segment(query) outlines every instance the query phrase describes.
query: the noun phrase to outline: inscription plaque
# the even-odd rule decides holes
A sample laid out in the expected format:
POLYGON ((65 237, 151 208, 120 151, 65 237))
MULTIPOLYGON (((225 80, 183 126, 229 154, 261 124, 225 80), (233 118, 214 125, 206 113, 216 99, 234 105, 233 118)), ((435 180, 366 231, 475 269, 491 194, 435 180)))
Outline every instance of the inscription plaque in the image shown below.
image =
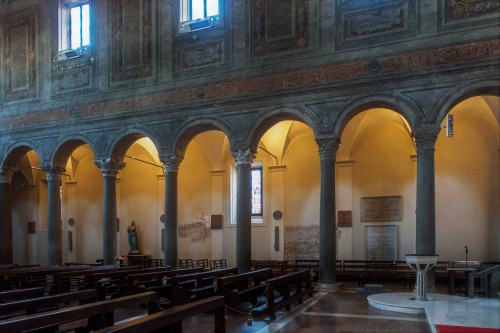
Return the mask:
POLYGON ((366 260, 380 260, 393 261, 397 260, 397 225, 386 225, 384 226, 366 226, 366 260))
POLYGON ((386 221, 390 222, 402 220, 402 196, 388 196, 386 197, 367 197, 361 198, 361 222, 377 222, 386 221))
POLYGON ((408 12, 407 3, 398 3, 394 5, 377 8, 356 12, 344 14, 344 29, 345 39, 357 38, 370 36, 375 34, 390 33, 407 29, 408 12))

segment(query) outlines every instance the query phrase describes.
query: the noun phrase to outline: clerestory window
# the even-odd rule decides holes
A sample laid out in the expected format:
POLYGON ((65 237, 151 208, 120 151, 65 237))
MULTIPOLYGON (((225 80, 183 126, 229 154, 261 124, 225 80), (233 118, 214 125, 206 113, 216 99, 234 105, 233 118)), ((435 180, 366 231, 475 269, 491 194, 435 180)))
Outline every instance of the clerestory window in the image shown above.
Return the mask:
POLYGON ((187 21, 201 19, 219 15, 219 0, 183 0, 182 2, 181 15, 182 21, 187 21))
POLYGON ((181 33, 192 32, 211 28, 215 26, 220 26, 221 21, 219 17, 222 0, 181 0, 180 5, 180 19, 179 32, 181 33))
POLYGON ((91 43, 91 38, 90 27, 91 23, 90 14, 90 1, 62 0, 59 3, 59 50, 73 50, 78 51, 78 56, 88 54, 88 49, 91 43))

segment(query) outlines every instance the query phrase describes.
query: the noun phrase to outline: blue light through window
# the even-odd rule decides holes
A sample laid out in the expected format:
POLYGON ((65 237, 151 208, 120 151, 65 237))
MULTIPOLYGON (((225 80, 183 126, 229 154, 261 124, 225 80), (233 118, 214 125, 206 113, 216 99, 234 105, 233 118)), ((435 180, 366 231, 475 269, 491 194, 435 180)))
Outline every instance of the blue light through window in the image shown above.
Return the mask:
POLYGON ((190 0, 190 20, 202 19, 211 16, 215 16, 219 14, 219 0, 190 0))
POLYGON ((70 28, 69 35, 69 49, 76 49, 80 47, 90 45, 90 9, 88 3, 82 3, 70 8, 69 23, 70 28))

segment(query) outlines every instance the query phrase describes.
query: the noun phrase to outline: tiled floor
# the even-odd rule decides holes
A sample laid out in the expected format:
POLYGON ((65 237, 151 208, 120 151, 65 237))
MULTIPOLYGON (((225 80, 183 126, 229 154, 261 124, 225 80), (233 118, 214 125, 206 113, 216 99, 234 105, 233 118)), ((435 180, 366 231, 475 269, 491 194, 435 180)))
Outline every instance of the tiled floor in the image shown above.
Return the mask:
MULTIPOLYGON (((353 288, 349 288, 339 291, 323 286, 317 286, 316 291, 312 298, 307 298, 301 306, 294 305, 291 310, 285 310, 277 312, 277 319, 272 321, 264 315, 253 318, 249 326, 248 316, 228 312, 226 326, 229 333, 347 333, 376 332, 413 333, 433 332, 426 318, 431 318, 432 323, 443 323, 449 325, 460 325, 465 322, 472 327, 475 322, 479 322, 476 326, 495 327, 499 325, 500 313, 500 300, 496 299, 489 300, 481 299, 467 299, 459 304, 452 303, 446 304, 436 303, 434 313, 423 315, 408 314, 377 309, 369 306, 365 295, 356 295, 353 288), (488 307, 483 309, 479 308, 480 304, 488 307), (467 310, 467 305, 472 306, 471 310, 467 310), (478 314, 480 314, 481 321, 480 325, 478 314)), ((183 321, 184 333, 204 333, 213 332, 213 315, 203 314, 183 321)), ((118 320, 123 319, 124 313, 119 313, 116 318, 118 320)), ((131 316, 130 312, 125 316, 131 316)))
MULTIPOLYGON (((280 311, 277 315, 277 320, 271 321, 264 316, 253 318, 252 326, 247 325, 248 316, 232 314, 228 314, 227 325, 227 332, 262 333, 293 333, 297 332, 306 333, 319 333, 323 332, 330 333, 389 332, 402 332, 415 333, 430 332, 425 315, 416 315, 404 314, 380 310, 369 307, 365 295, 357 295, 352 291, 344 291, 334 292, 330 290, 318 289, 314 296, 306 301, 300 306, 293 306, 292 310, 280 311)), ((184 325, 184 332, 200 333, 205 332, 212 332, 212 316, 204 315, 185 320, 184 325)))

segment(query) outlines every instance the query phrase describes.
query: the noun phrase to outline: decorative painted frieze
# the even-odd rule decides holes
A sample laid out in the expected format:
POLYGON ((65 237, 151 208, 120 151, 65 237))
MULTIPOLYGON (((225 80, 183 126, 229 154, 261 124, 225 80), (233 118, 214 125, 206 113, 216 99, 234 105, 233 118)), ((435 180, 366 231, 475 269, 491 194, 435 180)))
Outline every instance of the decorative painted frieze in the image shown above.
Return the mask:
MULTIPOLYGON (((377 75, 383 73, 387 74, 417 70, 424 70, 430 67, 498 58, 500 54, 500 43, 498 39, 474 43, 420 51, 385 57, 378 59, 379 68, 377 73, 373 73, 369 68, 368 64, 374 60, 362 60, 267 76, 220 83, 208 84, 204 89, 204 100, 227 98, 235 98, 258 93, 305 87, 321 84, 326 84, 345 79, 354 79, 377 75)), ((178 104, 197 100, 197 87, 176 89, 118 100, 95 102, 79 106, 40 111, 23 115, 3 118, 0 124, 0 130, 66 120, 72 117, 83 118, 119 113, 178 104)))
POLYGON ((496 0, 446 0, 446 14, 449 21, 460 21, 469 19, 474 18, 483 17, 487 17, 500 14, 500 1, 496 0))

